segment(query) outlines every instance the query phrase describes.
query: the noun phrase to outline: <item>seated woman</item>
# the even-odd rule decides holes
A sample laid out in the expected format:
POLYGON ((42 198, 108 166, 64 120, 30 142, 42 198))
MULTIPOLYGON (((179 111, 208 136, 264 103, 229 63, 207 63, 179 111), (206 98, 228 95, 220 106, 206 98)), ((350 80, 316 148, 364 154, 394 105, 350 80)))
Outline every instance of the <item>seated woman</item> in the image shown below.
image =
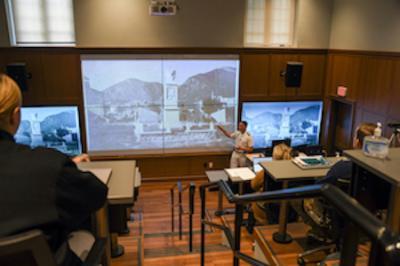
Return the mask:
MULTIPOLYGON (((292 159, 292 149, 285 144, 282 143, 274 147, 272 157, 273 160, 288 160, 292 159)), ((251 208, 253 212, 255 220, 257 224, 269 224, 265 210, 263 208, 264 202, 258 202, 254 204, 253 203, 251 208)), ((263 170, 256 172, 256 176, 251 182, 251 188, 255 191, 262 192, 264 189, 264 178, 265 172, 263 170)))
POLYGON ((86 223, 91 214, 102 207, 106 202, 108 187, 90 172, 83 172, 78 169, 76 163, 88 159, 87 155, 80 156, 73 159, 55 150, 46 148, 32 148, 16 143, 14 137, 20 125, 22 98, 19 86, 10 78, 4 74, 0 74, 0 193, 2 200, 0 200, 0 238, 33 229, 41 229, 47 237, 51 250, 58 253, 59 265, 67 266, 81 265, 94 242, 94 238, 88 232, 80 230, 86 228, 86 223))
MULTIPOLYGON (((330 227, 331 220, 326 220, 326 209, 322 201, 318 199, 308 199, 306 200, 298 200, 290 202, 292 207, 302 219, 303 222, 311 226, 311 230, 309 231, 308 236, 319 241, 329 242, 329 240, 334 240, 335 236, 330 227)), ((316 182, 317 183, 322 184, 329 183, 345 190, 351 178, 352 172, 352 162, 349 160, 344 160, 335 164, 327 173, 326 177, 316 182)), ((356 130, 356 134, 353 141, 353 148, 358 150, 362 148, 364 138, 367 136, 373 135, 376 125, 371 123, 362 123, 356 130)))

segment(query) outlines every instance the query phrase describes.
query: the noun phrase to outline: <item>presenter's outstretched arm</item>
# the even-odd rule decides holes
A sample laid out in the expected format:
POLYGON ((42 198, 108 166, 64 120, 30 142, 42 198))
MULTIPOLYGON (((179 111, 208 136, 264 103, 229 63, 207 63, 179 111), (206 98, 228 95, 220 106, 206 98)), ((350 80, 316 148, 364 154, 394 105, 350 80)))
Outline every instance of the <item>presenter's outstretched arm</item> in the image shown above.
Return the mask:
POLYGON ((231 138, 232 133, 224 129, 222 126, 218 125, 217 127, 226 137, 231 138))

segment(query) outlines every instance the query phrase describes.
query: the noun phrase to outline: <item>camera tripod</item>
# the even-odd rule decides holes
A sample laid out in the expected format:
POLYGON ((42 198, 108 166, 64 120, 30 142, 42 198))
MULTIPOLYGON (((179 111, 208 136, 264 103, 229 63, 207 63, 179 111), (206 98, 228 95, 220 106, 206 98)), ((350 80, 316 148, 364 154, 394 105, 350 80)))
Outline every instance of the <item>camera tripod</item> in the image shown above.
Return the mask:
POLYGON ((393 127, 393 132, 389 140, 389 147, 400 147, 400 128, 398 127, 393 127))

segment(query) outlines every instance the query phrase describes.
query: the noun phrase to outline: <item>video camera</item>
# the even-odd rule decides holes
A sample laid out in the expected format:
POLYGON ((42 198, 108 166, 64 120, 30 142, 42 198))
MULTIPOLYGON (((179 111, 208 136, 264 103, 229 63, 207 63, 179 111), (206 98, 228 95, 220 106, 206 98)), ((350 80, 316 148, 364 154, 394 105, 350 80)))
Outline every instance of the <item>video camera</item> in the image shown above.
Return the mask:
POLYGON ((386 125, 390 128, 395 129, 399 129, 400 127, 400 122, 391 122, 393 123, 389 123, 386 125))
POLYGON ((399 134, 400 132, 400 122, 391 122, 393 123, 388 123, 387 126, 392 129, 394 134, 399 134))

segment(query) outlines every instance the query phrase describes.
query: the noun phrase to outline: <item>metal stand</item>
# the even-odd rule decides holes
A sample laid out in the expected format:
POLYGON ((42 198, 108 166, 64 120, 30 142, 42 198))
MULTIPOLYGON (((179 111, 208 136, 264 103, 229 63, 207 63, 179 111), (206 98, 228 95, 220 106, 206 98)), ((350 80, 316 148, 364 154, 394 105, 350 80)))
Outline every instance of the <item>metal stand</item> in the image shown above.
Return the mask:
POLYGON ((111 236, 111 257, 114 258, 122 256, 124 253, 124 247, 118 243, 118 234, 116 233, 112 233, 111 236))
POLYGON ((216 211, 215 212, 215 216, 219 217, 224 215, 231 214, 235 214, 235 210, 231 208, 228 209, 223 207, 223 192, 220 190, 218 190, 218 206, 216 211))
POLYGON ((191 183, 183 187, 180 181, 170 189, 171 209, 171 231, 174 232, 175 228, 175 210, 174 212, 175 207, 178 207, 178 211, 179 217, 178 215, 179 240, 182 240, 183 234, 183 215, 188 214, 189 232, 188 231, 189 237, 189 251, 192 252, 193 250, 193 224, 194 204, 195 188, 196 190, 195 184, 191 183), (183 206, 183 199, 182 195, 185 190, 189 190, 189 210, 185 213, 183 206), (178 190, 178 202, 176 205, 175 203, 174 189, 177 188, 178 190))
POLYGON ((400 132, 400 128, 393 128, 393 132, 389 140, 389 147, 400 147, 400 136, 399 138, 400 132))
POLYGON ((358 228, 351 223, 352 222, 347 222, 347 223, 345 227, 344 234, 341 251, 341 255, 340 266, 354 266, 356 261, 359 235, 358 228))
POLYGON ((218 193, 218 208, 216 212, 215 211, 215 216, 221 216, 225 214, 223 208, 223 193, 219 188, 218 193))
MULTIPOLYGON (((241 229, 243 218, 243 210, 244 208, 242 204, 236 204, 235 211, 235 220, 234 239, 234 245, 233 250, 234 254, 238 254, 236 253, 240 252, 241 236, 241 229)), ((239 258, 238 256, 234 256, 233 260, 233 264, 234 266, 238 266, 239 264, 239 258)))
MULTIPOLYGON (((282 200, 281 203, 279 215, 279 231, 274 233, 273 236, 273 240, 278 243, 282 244, 286 244, 291 243, 293 239, 292 238, 287 232, 287 225, 288 207, 288 203, 286 200, 282 200)), ((282 185, 284 190, 288 188, 288 181, 284 181, 282 185)))

